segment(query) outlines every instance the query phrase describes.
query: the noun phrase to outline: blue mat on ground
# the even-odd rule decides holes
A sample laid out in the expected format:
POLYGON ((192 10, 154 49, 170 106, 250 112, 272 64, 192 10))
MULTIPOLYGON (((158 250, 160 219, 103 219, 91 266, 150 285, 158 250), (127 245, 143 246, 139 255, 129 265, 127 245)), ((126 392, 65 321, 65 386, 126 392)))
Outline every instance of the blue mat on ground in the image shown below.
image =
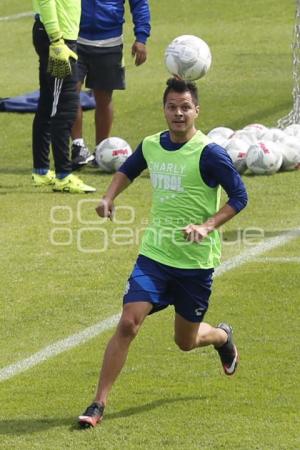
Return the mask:
MULTIPOLYGON (((0 111, 5 112, 18 112, 23 113, 36 111, 39 98, 39 90, 31 93, 26 94, 15 97, 5 98, 0 98, 0 111)), ((95 102, 94 97, 91 91, 82 91, 80 94, 80 102, 83 110, 95 109, 95 102)))

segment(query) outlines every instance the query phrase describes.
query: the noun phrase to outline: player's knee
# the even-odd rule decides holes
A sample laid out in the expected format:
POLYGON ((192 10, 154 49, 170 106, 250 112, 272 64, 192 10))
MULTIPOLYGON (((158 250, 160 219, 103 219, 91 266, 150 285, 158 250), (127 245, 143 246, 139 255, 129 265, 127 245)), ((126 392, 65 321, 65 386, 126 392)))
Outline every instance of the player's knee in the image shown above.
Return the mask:
POLYGON ((174 338, 175 342, 179 349, 185 352, 191 351, 194 347, 194 343, 188 340, 184 339, 183 339, 180 337, 175 336, 174 338))
POLYGON ((124 317, 126 318, 122 318, 118 326, 119 332, 122 336, 122 337, 132 339, 137 335, 139 329, 139 325, 135 319, 131 317, 124 317))

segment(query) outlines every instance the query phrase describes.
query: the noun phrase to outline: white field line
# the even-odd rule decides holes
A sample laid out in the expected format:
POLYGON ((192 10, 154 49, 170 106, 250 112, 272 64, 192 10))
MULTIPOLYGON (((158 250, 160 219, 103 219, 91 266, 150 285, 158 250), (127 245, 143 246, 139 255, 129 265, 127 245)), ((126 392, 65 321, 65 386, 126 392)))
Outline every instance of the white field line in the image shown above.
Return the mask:
POLYGON ((117 324, 121 314, 116 314, 94 325, 87 328, 80 332, 58 341, 46 347, 27 358, 10 365, 0 370, 0 382, 9 379, 17 374, 27 370, 30 368, 59 354, 86 342, 98 335, 113 327, 117 324))
POLYGON ((255 246, 247 249, 239 255, 230 259, 226 261, 220 266, 215 270, 215 276, 220 275, 243 264, 244 264, 262 254, 275 248, 286 244, 290 241, 300 236, 300 229, 295 229, 270 239, 266 240, 255 246))
MULTIPOLYGON (((27 358, 5 367, 0 370, 0 382, 11 378, 18 374, 27 370, 50 358, 69 350, 86 342, 99 335, 105 331, 115 326, 119 320, 120 314, 116 314, 94 325, 87 328, 80 332, 58 341, 46 347, 27 358)), ((300 230, 293 230, 280 236, 269 239, 254 247, 246 250, 239 255, 224 262, 215 272, 215 276, 219 276, 244 264, 261 254, 277 247, 284 245, 293 239, 300 237, 300 230)))
POLYGON ((256 262, 263 263, 267 262, 268 263, 300 263, 300 257, 259 257, 254 259, 250 262, 256 262))
POLYGON ((28 12, 18 13, 13 15, 7 16, 0 16, 0 21, 18 20, 19 19, 25 17, 33 16, 35 14, 31 11, 28 12))

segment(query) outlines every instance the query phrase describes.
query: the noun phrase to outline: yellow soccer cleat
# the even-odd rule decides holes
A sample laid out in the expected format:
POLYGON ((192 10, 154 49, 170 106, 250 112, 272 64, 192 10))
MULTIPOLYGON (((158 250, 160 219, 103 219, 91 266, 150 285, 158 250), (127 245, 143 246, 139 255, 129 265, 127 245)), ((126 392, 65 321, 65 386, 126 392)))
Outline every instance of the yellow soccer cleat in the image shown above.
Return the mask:
POLYGON ((61 179, 55 178, 55 182, 53 187, 53 191, 57 192, 80 193, 89 193, 94 192, 97 190, 95 188, 85 184, 81 179, 73 174, 71 174, 61 179))
POLYGON ((44 175, 40 175, 36 173, 32 173, 32 181, 34 186, 37 187, 45 186, 54 185, 55 181, 55 172, 51 170, 47 170, 49 171, 45 174, 44 175))

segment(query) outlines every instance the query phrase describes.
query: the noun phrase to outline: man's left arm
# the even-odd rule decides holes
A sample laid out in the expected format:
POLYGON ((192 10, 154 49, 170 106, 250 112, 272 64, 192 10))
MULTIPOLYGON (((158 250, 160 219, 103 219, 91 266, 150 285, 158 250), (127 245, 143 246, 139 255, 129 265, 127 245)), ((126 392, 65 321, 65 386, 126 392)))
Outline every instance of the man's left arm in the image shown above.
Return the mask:
POLYGON ((203 239, 207 237, 209 233, 215 230, 228 221, 237 214, 236 210, 228 204, 225 204, 218 212, 207 220, 207 221, 200 225, 194 224, 190 224, 183 229, 184 234, 187 240, 194 242, 199 242, 203 239))
POLYGON ((220 184, 227 194, 228 200, 226 204, 219 209, 215 214, 202 224, 190 224, 182 230, 188 240, 198 242, 205 238, 211 232, 227 222, 243 209, 247 204, 248 198, 246 189, 241 177, 235 168, 227 152, 221 147, 215 144, 209 144, 203 151, 200 161, 200 172, 203 179, 206 184, 211 187, 215 187, 220 184))
POLYGON ((150 23, 150 9, 148 0, 129 0, 131 13, 134 26, 134 30, 135 40, 132 46, 132 50, 131 51, 132 55, 135 59, 135 65, 138 66, 142 64, 146 61, 147 57, 146 41, 150 35, 151 26, 150 23))

